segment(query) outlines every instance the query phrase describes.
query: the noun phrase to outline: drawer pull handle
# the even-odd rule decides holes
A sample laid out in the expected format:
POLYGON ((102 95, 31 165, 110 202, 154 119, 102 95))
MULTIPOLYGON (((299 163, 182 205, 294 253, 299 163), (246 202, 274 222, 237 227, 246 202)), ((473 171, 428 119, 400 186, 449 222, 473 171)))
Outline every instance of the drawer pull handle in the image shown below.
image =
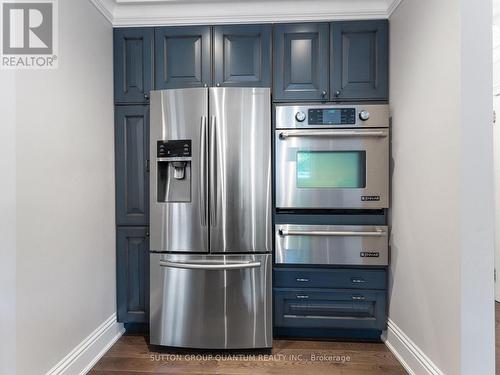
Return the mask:
POLYGON ((297 278, 296 281, 299 282, 309 282, 309 279, 307 278, 297 278))
POLYGON ((381 229, 377 229, 373 231, 338 231, 316 230, 297 230, 279 229, 278 232, 279 236, 283 237, 288 236, 333 236, 356 237, 380 237, 385 236, 388 234, 381 229))
POLYGON ((307 295, 296 295, 296 298, 299 299, 307 299, 310 297, 307 295))
POLYGON ((358 296, 352 296, 352 300, 358 301, 363 300, 365 300, 365 297, 363 296, 356 295, 358 296))
POLYGON ((353 278, 351 279, 352 283, 365 283, 366 281, 364 279, 360 278, 353 278))

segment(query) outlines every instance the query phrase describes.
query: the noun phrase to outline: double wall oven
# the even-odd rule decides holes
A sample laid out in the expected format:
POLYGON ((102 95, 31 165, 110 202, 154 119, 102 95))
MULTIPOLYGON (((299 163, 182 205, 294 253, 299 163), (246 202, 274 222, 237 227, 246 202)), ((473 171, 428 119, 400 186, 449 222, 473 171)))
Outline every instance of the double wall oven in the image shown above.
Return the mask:
POLYGON ((387 105, 346 105, 330 104, 290 105, 275 105, 275 177, 277 218, 275 228, 276 264, 378 266, 386 266, 388 262, 388 229, 384 220, 360 220, 360 216, 373 217, 366 212, 384 212, 389 206, 389 117, 387 105), (332 223, 313 215, 319 212, 326 213, 332 217, 341 212, 345 221, 334 219, 332 223), (295 220, 279 219, 285 212, 295 220), (294 218, 301 217, 302 221, 294 218))

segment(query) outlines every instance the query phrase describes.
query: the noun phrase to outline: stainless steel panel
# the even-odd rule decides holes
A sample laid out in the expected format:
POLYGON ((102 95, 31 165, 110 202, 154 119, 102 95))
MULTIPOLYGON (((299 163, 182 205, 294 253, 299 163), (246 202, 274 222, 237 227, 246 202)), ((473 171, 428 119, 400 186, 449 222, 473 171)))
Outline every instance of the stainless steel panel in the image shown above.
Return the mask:
POLYGON ((315 104, 299 105, 281 104, 275 106, 276 120, 276 129, 300 128, 373 128, 389 127, 389 109, 388 105, 367 105, 361 104, 357 105, 347 104, 315 104), (354 108, 356 111, 356 124, 332 125, 308 125, 308 109, 319 109, 321 108, 354 108), (360 111, 369 111, 370 117, 367 121, 362 121, 359 117, 360 111), (305 120, 301 122, 296 120, 295 115, 302 111, 305 115, 305 120))
MULTIPOLYGON (((155 91, 151 91, 150 153, 150 249, 154 251, 193 252, 208 252, 208 236, 206 198, 207 193, 206 168, 206 158, 207 128, 206 119, 208 115, 208 89, 204 88, 155 91), (191 182, 188 187, 185 180, 178 180, 172 179, 172 183, 181 185, 185 189, 191 189, 190 194, 183 194, 190 197, 189 202, 158 202, 157 190, 158 163, 164 163, 168 158, 157 159, 157 140, 180 140, 190 138, 192 148, 191 163, 186 176, 191 178, 191 182)), ((175 192, 173 187, 166 193, 167 197, 175 192)))
POLYGON ((384 226, 340 226, 318 225, 281 225, 277 224, 275 230, 276 256, 276 263, 285 264, 339 265, 359 265, 382 266, 388 265, 388 228, 384 226))
POLYGON ((271 254, 259 255, 174 255, 158 254, 151 254, 150 283, 151 287, 150 308, 150 344, 178 347, 222 349, 268 348, 272 346, 272 267, 271 254))
POLYGON ((271 129, 270 88, 210 88, 209 94, 210 100, 210 166, 211 211, 210 244, 211 252, 270 252, 272 247, 271 218, 271 129))
POLYGON ((275 130, 276 168, 276 208, 314 208, 321 209, 350 208, 354 209, 359 208, 374 209, 389 208, 389 129, 383 128, 375 130, 369 129, 348 130, 344 129, 330 130, 275 130), (366 186, 362 188, 297 188, 296 163, 298 151, 366 151, 366 186), (377 201, 365 197, 379 197, 377 201))

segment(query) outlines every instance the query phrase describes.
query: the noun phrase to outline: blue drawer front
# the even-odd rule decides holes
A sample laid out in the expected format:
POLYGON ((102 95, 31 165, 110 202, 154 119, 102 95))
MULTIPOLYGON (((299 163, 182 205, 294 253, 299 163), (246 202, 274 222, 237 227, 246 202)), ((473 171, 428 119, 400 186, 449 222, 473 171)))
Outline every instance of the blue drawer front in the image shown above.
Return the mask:
POLYGON ((274 293, 274 327, 321 328, 362 329, 383 330, 386 326, 386 292, 373 290, 330 290, 308 289, 285 289, 275 288, 274 293))
POLYGON ((274 286, 285 288, 317 288, 340 289, 378 289, 383 290, 387 288, 387 271, 384 269, 327 269, 305 268, 274 268, 274 286))

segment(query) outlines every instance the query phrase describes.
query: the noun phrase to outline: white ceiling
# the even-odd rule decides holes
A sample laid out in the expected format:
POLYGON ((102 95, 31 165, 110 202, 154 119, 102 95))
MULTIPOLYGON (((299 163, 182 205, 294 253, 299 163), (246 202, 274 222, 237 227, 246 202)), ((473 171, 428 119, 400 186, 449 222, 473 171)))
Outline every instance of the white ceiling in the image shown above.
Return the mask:
POLYGON ((278 22, 363 19, 388 18, 402 0, 90 0, 114 26, 140 26, 173 25, 217 24, 240 23, 250 23, 261 22, 265 23, 278 22))

